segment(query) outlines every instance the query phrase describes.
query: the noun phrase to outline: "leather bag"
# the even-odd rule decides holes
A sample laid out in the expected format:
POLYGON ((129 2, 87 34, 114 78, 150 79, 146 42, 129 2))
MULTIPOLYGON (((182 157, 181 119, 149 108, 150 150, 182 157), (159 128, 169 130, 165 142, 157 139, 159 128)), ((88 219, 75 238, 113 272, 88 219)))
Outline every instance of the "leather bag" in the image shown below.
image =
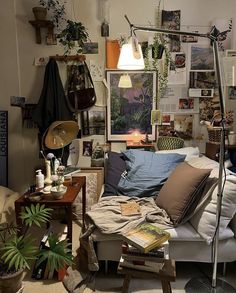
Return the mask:
POLYGON ((70 109, 74 112, 82 111, 87 109, 95 105, 96 101, 96 95, 92 78, 87 65, 85 61, 81 64, 75 65, 69 65, 67 66, 68 78, 68 88, 67 95, 70 109))

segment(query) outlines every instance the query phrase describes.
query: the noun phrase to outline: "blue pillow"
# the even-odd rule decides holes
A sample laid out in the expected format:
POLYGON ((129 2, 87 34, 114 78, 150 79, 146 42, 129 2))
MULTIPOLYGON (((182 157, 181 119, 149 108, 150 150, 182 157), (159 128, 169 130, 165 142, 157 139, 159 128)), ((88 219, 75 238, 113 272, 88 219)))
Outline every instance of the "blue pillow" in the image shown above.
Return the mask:
POLYGON ((134 149, 135 150, 128 150, 122 152, 125 157, 126 167, 126 174, 123 174, 118 184, 118 191, 122 194, 128 196, 144 197, 156 195, 171 173, 176 167, 180 163, 184 161, 186 155, 178 154, 174 153, 166 154, 162 153, 162 154, 155 153, 148 151, 142 151, 134 149))

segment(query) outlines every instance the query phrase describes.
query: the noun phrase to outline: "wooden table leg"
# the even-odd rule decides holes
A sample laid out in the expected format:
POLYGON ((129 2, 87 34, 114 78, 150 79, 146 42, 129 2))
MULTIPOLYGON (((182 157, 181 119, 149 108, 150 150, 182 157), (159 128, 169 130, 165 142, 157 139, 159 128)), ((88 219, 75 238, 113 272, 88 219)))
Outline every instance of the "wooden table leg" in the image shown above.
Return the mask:
POLYGON ((68 205, 70 206, 67 206, 67 213, 66 217, 68 230, 67 237, 70 244, 71 242, 71 248, 72 246, 72 205, 68 205))
POLYGON ((131 275, 127 274, 126 274, 124 278, 123 286, 122 293, 128 293, 130 281, 131 279, 131 275))
POLYGON ((85 221, 86 205, 86 180, 84 184, 82 187, 82 231, 85 232, 85 221))
POLYGON ((171 293, 172 291, 170 282, 166 280, 161 280, 162 287, 163 293, 171 293))

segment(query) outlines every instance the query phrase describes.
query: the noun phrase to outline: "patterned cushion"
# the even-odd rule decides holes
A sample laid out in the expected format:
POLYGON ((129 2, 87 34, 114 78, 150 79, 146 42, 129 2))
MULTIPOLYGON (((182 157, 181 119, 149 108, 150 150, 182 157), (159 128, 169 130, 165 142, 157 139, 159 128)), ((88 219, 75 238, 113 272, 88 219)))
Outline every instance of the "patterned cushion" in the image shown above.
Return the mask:
POLYGON ((184 146, 184 140, 178 137, 160 136, 158 137, 157 146, 158 150, 169 150, 181 148, 184 146))

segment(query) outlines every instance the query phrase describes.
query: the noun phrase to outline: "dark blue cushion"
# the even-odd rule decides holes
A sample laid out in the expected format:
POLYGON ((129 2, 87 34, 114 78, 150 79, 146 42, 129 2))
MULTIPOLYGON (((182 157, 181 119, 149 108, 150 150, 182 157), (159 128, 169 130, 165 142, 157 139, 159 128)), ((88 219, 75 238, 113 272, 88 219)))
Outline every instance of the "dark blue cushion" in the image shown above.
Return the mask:
POLYGON ((108 154, 108 158, 106 163, 105 164, 105 181, 104 192, 102 196, 118 195, 117 186, 121 177, 121 174, 125 171, 126 167, 126 165, 123 154, 111 151, 109 151, 108 154))
POLYGON ((139 197, 150 196, 156 195, 171 173, 176 167, 180 163, 184 161, 186 155, 176 154, 177 153, 164 154, 160 154, 147 151, 142 151, 134 149, 135 150, 128 150, 122 152, 126 159, 126 168, 127 172, 126 176, 122 176, 118 184, 118 191, 122 194, 128 196, 135 196, 139 197))

